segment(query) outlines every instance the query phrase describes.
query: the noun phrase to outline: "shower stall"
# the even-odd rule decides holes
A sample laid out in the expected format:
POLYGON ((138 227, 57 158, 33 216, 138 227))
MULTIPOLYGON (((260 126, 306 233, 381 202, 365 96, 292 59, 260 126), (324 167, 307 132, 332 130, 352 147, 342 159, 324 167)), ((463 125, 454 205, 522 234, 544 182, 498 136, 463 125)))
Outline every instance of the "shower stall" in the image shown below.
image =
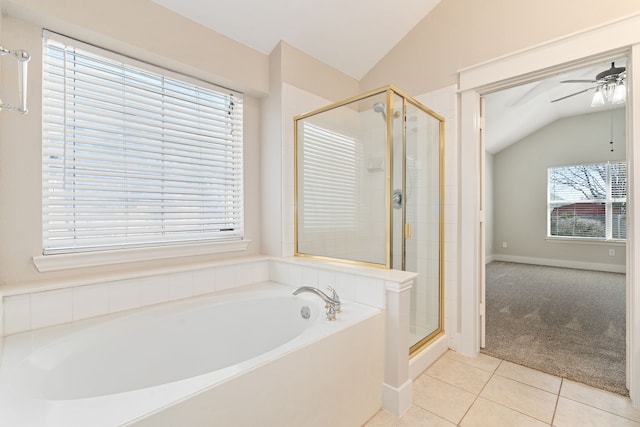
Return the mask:
POLYGON ((393 86, 387 86, 294 118, 295 146, 295 255, 419 273, 411 291, 410 336, 410 352, 418 351, 442 333, 443 323, 443 167, 444 119, 440 116, 393 86))

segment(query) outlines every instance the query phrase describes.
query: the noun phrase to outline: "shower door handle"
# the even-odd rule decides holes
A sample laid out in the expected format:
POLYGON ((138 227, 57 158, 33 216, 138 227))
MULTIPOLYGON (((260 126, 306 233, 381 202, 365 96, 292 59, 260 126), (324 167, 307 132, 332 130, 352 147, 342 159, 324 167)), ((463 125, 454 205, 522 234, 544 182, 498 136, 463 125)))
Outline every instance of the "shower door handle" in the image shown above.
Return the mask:
POLYGON ((409 239, 411 236, 411 226, 409 223, 405 223, 404 231, 404 235, 405 239, 409 239))

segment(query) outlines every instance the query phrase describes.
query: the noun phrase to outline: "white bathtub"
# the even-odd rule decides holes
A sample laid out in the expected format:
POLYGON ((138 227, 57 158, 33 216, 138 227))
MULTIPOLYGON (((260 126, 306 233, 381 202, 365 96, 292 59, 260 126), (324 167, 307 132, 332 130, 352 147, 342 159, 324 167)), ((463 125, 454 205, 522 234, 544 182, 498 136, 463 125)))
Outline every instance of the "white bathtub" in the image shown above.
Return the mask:
POLYGON ((312 294, 291 295, 292 288, 272 283, 246 287, 234 292, 165 304, 128 314, 58 326, 7 337, 0 372, 0 426, 133 426, 267 425, 360 425, 380 407, 384 362, 384 317, 379 310, 346 301, 336 322, 326 321, 320 298, 312 294), (311 317, 305 320, 300 313, 302 306, 311 308, 311 317))

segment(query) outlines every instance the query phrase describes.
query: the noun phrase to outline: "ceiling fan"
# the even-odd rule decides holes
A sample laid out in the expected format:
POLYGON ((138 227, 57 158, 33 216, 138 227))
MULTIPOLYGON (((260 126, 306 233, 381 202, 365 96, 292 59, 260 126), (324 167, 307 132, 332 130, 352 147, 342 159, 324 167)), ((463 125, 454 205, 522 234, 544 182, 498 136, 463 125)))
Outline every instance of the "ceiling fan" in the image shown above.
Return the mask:
POLYGON ((593 97, 591 106, 603 105, 607 101, 614 104, 621 103, 626 100, 626 90, 625 86, 626 74, 626 67, 616 67, 613 61, 610 68, 599 73, 595 76, 595 80, 580 79, 560 81, 563 83, 588 83, 593 84, 593 86, 565 96, 552 100, 551 102, 557 102, 589 91, 595 89, 594 97, 593 97))

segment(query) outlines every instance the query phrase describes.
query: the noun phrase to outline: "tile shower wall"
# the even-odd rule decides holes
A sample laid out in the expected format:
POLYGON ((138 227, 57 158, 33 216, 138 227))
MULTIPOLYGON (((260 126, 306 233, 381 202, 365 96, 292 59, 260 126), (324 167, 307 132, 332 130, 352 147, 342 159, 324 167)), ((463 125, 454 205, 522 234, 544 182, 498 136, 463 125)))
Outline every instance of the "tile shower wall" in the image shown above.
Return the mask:
POLYGON ((309 261, 301 258, 285 258, 281 259, 273 259, 270 265, 270 274, 271 280, 294 287, 303 286, 313 286, 325 290, 329 286, 335 289, 342 299, 353 301, 382 309, 385 309, 385 289, 386 281, 384 277, 372 277, 361 273, 367 268, 362 269, 358 267, 313 261, 309 261))
POLYGON ((29 330, 147 306, 205 294, 269 280, 269 259, 265 257, 253 257, 232 262, 219 263, 190 270, 115 280, 71 286, 60 285, 59 289, 6 292, 0 305, 0 312, 4 311, 1 323, 4 336, 29 330))
POLYGON ((424 137, 429 143, 418 143, 407 160, 407 169, 412 179, 408 179, 408 185, 407 194, 414 197, 407 197, 407 220, 415 231, 411 239, 407 241, 408 248, 407 253, 416 255, 407 257, 407 270, 419 273, 416 285, 412 289, 412 325, 416 325, 416 338, 424 337, 439 327, 439 309, 440 293, 438 284, 440 271, 439 234, 440 183, 439 174, 440 170, 439 161, 439 122, 430 119, 425 128, 417 130, 424 133, 424 137), (409 187, 410 183, 414 188, 409 187))

